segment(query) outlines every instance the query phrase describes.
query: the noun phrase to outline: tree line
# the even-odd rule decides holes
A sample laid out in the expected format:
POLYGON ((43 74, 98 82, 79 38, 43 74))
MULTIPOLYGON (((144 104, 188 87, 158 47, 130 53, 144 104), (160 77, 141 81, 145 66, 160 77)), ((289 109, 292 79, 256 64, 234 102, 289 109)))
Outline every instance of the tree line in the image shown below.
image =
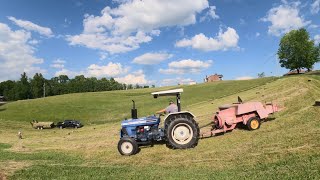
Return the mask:
POLYGON ((123 84, 118 82, 113 78, 108 79, 104 78, 98 79, 94 77, 87 78, 83 75, 75 76, 72 80, 66 75, 62 75, 49 79, 45 79, 41 73, 36 73, 32 78, 28 78, 27 74, 24 72, 21 76, 19 80, 15 81, 10 80, 4 81, 0 83, 0 95, 3 95, 7 101, 13 101, 18 100, 40 98, 40 97, 51 96, 73 93, 88 92, 111 91, 116 90, 120 90, 142 88, 149 88, 149 86, 144 86, 128 84, 123 84))

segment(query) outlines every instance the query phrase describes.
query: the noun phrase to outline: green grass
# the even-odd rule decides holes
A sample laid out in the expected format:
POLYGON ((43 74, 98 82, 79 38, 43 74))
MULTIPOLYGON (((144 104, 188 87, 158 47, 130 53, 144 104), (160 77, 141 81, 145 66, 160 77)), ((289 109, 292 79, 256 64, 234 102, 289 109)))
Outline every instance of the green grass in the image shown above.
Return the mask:
MULTIPOLYGON (((64 119, 79 119, 86 123, 93 123, 97 124, 114 122, 118 122, 122 119, 130 117, 130 111, 132 104, 131 99, 135 100, 137 107, 139 110, 139 115, 143 116, 152 114, 168 104, 168 98, 162 98, 154 99, 150 93, 154 91, 168 89, 166 88, 162 88, 158 89, 142 89, 126 91, 119 91, 71 94, 30 100, 24 100, 11 103, 4 106, 0 107, 0 119, 12 121, 30 122, 34 119, 41 121, 60 121, 64 119)), ((211 84, 202 84, 191 86, 181 86, 185 91, 182 96, 182 104, 185 109, 190 105, 240 92, 240 91, 261 85, 274 80, 274 78, 263 78, 263 79, 247 81, 231 81, 219 82, 211 84)))
POLYGON ((268 121, 264 122, 259 130, 253 131, 238 129, 220 136, 200 140, 199 144, 195 149, 181 150, 171 150, 160 144, 153 147, 142 147, 140 153, 134 156, 126 157, 120 156, 116 149, 121 119, 130 115, 131 99, 136 100, 140 116, 150 114, 166 105, 169 99, 165 98, 153 99, 150 94, 153 91, 162 90, 167 88, 94 93, 73 94, 26 101, 18 101, 0 107, 0 162, 0 178, 2 173, 12 179, 320 179, 320 127, 319 120, 320 108, 313 106, 315 100, 320 98, 320 77, 315 75, 300 75, 287 77, 278 79, 270 78, 242 81, 229 81, 191 86, 183 86, 182 106, 195 114, 200 125, 208 123, 219 105, 235 102, 239 96, 246 101, 275 101, 286 108, 282 111, 276 114, 268 121), (54 121, 73 117, 82 120, 86 126, 78 130, 68 129, 61 130, 55 129, 38 131, 31 128, 28 122, 31 118, 54 121), (18 140, 17 133, 20 129, 23 133, 24 139, 18 140))

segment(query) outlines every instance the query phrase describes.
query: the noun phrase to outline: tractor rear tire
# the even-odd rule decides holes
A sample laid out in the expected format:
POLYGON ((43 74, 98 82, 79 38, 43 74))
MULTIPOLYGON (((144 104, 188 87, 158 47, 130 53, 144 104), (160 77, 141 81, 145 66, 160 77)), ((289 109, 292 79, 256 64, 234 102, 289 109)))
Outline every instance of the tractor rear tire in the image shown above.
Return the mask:
POLYGON ((250 131, 259 129, 261 124, 261 122, 260 118, 256 117, 251 117, 247 122, 247 127, 250 131))
POLYGON ((128 137, 124 137, 120 139, 118 143, 118 150, 121 155, 125 155, 128 156, 133 155, 137 153, 139 149, 137 142, 132 138, 128 137))
POLYGON ((190 116, 182 114, 183 115, 178 115, 174 116, 166 121, 165 128, 164 132, 166 137, 166 143, 167 147, 174 149, 182 149, 193 148, 197 146, 199 138, 200 138, 200 130, 198 125, 196 121, 190 116))

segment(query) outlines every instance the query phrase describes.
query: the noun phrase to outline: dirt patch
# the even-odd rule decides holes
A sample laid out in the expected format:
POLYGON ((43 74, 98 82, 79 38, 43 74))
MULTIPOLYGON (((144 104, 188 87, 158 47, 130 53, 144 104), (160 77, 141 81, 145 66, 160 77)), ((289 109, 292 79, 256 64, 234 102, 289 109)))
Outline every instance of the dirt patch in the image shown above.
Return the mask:
POLYGON ((22 161, 24 162, 8 161, 4 161, 6 162, 1 162, 2 165, 0 167, 0 180, 6 180, 7 178, 7 176, 9 176, 13 174, 17 171, 25 168, 31 166, 31 164, 30 162, 22 161))
POLYGON ((0 172, 0 180, 6 180, 7 179, 5 175, 3 174, 5 173, 0 172))

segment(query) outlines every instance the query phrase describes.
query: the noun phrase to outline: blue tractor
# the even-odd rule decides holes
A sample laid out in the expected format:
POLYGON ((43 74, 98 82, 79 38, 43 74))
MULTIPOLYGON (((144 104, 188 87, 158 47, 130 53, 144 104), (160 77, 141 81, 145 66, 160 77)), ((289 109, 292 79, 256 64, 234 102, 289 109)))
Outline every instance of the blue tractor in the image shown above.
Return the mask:
POLYGON ((160 114, 158 117, 154 115, 146 117, 138 118, 137 115, 137 110, 135 107, 135 102, 133 100, 133 107, 131 111, 132 118, 127 120, 122 121, 121 125, 122 127, 120 133, 120 139, 118 143, 118 150, 121 155, 127 155, 127 156, 136 154, 139 150, 139 146, 147 145, 151 145, 157 142, 165 142, 168 147, 174 149, 184 149, 196 147, 200 136, 200 132, 198 124, 194 119, 195 117, 191 112, 185 111, 181 111, 180 96, 184 89, 175 89, 173 90, 163 91, 151 93, 155 99, 161 96, 175 96, 177 101, 178 111, 179 112, 167 114, 164 119, 164 128, 159 127, 160 121, 160 114))

